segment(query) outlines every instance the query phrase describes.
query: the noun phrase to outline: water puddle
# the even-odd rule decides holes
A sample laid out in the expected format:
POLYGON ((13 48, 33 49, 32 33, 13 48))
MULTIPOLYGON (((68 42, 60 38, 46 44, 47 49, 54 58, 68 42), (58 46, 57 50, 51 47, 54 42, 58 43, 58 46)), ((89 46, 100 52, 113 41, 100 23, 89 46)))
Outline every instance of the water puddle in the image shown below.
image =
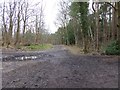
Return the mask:
POLYGON ((22 57, 17 57, 14 59, 19 60, 24 60, 33 59, 31 60, 36 59, 39 57, 35 56, 24 56, 22 57))
POLYGON ((43 54, 31 55, 19 55, 15 56, 15 55, 6 56, 2 57, 2 61, 18 61, 31 60, 35 60, 42 59, 48 57, 50 58, 54 56, 47 54, 45 54, 41 53, 43 54))

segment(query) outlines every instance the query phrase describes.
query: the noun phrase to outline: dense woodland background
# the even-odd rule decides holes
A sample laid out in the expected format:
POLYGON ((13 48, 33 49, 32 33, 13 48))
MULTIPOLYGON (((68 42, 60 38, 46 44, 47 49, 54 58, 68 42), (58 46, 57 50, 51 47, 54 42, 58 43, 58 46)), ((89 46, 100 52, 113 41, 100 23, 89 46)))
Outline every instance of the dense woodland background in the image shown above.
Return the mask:
POLYGON ((34 45, 49 43, 56 45, 62 44, 67 45, 75 45, 79 47, 80 48, 82 48, 84 53, 95 52, 109 54, 116 55, 120 55, 120 1, 118 2, 93 2, 92 5, 92 10, 93 11, 89 10, 89 2, 73 2, 62 0, 60 1, 59 6, 60 6, 59 10, 58 17, 55 23, 58 27, 59 25, 58 31, 53 34, 49 34, 45 26, 44 17, 44 6, 42 3, 43 1, 39 2, 32 6, 25 0, 15 1, 13 0, 13 2, 6 3, 6 2, 3 3, 0 8, 1 20, 2 40, 1 42, 3 47, 7 47, 8 48, 13 47, 18 48, 21 46, 28 46, 32 44, 36 44, 34 45))

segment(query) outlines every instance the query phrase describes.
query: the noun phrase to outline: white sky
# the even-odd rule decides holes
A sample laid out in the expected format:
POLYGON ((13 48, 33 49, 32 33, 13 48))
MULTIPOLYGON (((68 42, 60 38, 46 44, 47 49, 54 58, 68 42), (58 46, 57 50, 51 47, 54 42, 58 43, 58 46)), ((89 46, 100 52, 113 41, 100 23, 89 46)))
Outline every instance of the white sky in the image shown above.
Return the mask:
POLYGON ((58 1, 59 0, 46 0, 46 5, 45 14, 45 18, 46 24, 47 24, 51 34, 52 33, 53 33, 57 31, 57 25, 56 27, 55 22, 57 17, 58 9, 58 3, 57 5, 58 1))
MULTIPOLYGON (((57 18, 58 8, 58 4, 60 0, 43 0, 43 1, 45 5, 45 9, 44 13, 45 17, 43 18, 45 18, 45 22, 46 28, 47 29, 49 33, 53 33, 57 31, 58 28, 55 24, 55 22, 57 18)), ((40 0, 28 0, 29 3, 33 5, 36 3, 42 1, 40 0)), ((11 0, 0 0, 0 3, 3 3, 5 1, 6 2, 13 1, 11 0)))
MULTIPOLYGON (((45 5, 45 9, 44 13, 45 17, 44 16, 45 20, 46 29, 48 29, 50 33, 53 33, 57 31, 57 26, 55 25, 55 21, 57 17, 58 9, 58 4, 56 4, 60 1, 58 0, 43 0, 43 1, 45 5)), ((29 3, 33 5, 36 3, 42 1, 40 0, 28 0, 29 3)), ((4 1, 7 2, 12 1, 10 0, 0 0, 0 3, 3 3, 4 1)))
MULTIPOLYGON (((58 4, 60 0, 43 0, 45 4, 45 9, 44 13, 45 15, 45 19, 46 29, 48 29, 50 33, 52 33, 56 32, 58 28, 55 24, 56 18, 57 18, 58 8, 58 4)), ((33 4, 32 5, 36 3, 42 1, 40 0, 29 0, 27 1, 31 3, 29 4, 33 4)), ((0 0, 0 3, 3 3, 5 1, 6 2, 11 1, 13 0, 0 0)), ((89 8, 90 10, 91 6, 91 4, 89 8)), ((89 1, 91 2, 92 0, 89 1)), ((79 1, 80 0, 78 0, 78 1, 79 1)))
MULTIPOLYGON (((57 2, 58 4, 59 0, 43 0, 43 1, 45 8, 44 15, 45 15, 44 19, 45 19, 46 30, 47 28, 48 32, 53 33, 57 31, 57 27, 54 22, 55 22, 55 21, 57 17, 56 14, 57 16, 58 10, 57 4, 58 6, 57 2)), ((31 3, 29 4, 34 4, 41 1, 42 0, 27 0, 31 3)))
MULTIPOLYGON (((56 32, 58 28, 55 24, 55 22, 57 18, 58 8, 58 4, 60 0, 43 0, 43 1, 45 5, 45 9, 44 13, 45 17, 43 18, 45 18, 45 22, 46 28, 48 31, 48 32, 52 33, 56 32)), ((28 0, 29 3, 33 5, 36 3, 42 1, 40 0, 28 0)), ((11 0, 0 0, 0 3, 3 3, 5 1, 6 2, 13 1, 11 0)))

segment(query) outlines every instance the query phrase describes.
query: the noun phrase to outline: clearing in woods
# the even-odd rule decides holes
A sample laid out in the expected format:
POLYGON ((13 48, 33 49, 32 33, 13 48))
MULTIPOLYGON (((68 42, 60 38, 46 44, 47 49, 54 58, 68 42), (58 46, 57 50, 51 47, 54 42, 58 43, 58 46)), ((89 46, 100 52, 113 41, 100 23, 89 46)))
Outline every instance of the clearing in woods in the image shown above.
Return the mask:
POLYGON ((2 85, 3 83, 3 88, 24 88, 22 87, 29 88, 117 88, 118 86, 118 56, 114 56, 96 55, 74 55, 71 53, 69 51, 65 46, 61 45, 55 45, 53 48, 45 51, 37 51, 33 53, 31 52, 5 52, 3 50, 3 80, 2 85), (32 57, 32 59, 29 58, 32 57))

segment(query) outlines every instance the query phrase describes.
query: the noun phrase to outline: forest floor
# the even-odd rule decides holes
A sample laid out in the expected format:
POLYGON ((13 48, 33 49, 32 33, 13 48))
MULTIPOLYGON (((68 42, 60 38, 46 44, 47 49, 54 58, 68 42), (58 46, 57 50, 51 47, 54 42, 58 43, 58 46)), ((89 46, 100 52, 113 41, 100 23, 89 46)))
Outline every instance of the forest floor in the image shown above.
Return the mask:
POLYGON ((2 54, 3 60, 2 64, 3 68, 2 79, 2 84, 3 88, 118 88, 118 61, 120 57, 118 56, 95 55, 75 55, 71 53, 70 52, 65 46, 61 45, 56 45, 51 49, 43 51, 34 51, 36 52, 31 51, 27 52, 23 51, 7 50, 3 50, 2 54))

